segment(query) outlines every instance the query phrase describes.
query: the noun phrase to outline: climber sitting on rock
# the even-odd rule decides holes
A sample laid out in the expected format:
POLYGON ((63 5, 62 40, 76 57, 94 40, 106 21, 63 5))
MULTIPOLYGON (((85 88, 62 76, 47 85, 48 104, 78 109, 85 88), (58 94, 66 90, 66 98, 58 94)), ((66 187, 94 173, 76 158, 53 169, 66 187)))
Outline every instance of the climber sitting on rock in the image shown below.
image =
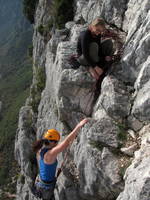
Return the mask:
POLYGON ((39 169, 39 174, 35 182, 34 192, 33 192, 36 196, 37 197, 41 198, 44 200, 54 200, 54 190, 56 181, 55 174, 57 166, 57 155, 66 149, 73 141, 76 137, 79 132, 80 128, 86 123, 89 121, 85 119, 78 123, 77 125, 71 133, 59 144, 58 143, 60 139, 60 134, 55 129, 51 129, 47 131, 44 135, 43 139, 38 140, 34 143, 33 148, 34 152, 36 152, 39 169))
MULTIPOLYGON (((81 65, 86 66, 93 77, 97 80, 98 80, 101 75, 107 71, 109 67, 112 63, 112 61, 114 58, 113 54, 114 52, 112 39, 117 41, 117 45, 121 50, 122 45, 118 36, 118 35, 111 30, 106 29, 104 20, 101 18, 97 18, 89 25, 88 29, 80 33, 80 35, 78 39, 77 48, 78 57, 77 60, 81 65)), ((120 50, 119 49, 117 53, 118 55, 120 50)))

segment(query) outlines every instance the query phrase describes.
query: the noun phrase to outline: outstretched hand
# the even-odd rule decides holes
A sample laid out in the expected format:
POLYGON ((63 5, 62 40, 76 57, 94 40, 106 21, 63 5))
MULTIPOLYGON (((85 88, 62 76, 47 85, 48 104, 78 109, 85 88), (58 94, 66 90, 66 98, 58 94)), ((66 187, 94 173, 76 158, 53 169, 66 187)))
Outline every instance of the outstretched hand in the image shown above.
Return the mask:
POLYGON ((90 120, 86 118, 82 120, 78 123, 78 125, 77 126, 81 128, 81 127, 89 121, 90 120))

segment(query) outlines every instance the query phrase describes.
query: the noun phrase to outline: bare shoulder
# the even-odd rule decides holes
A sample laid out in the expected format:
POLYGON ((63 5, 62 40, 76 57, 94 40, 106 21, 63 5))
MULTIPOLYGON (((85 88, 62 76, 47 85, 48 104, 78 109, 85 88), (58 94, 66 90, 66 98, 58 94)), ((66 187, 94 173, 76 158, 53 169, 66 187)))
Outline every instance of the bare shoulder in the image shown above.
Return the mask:
POLYGON ((44 156, 44 162, 48 164, 51 164, 55 162, 56 161, 56 157, 58 157, 53 153, 52 149, 48 151, 47 151, 44 156))

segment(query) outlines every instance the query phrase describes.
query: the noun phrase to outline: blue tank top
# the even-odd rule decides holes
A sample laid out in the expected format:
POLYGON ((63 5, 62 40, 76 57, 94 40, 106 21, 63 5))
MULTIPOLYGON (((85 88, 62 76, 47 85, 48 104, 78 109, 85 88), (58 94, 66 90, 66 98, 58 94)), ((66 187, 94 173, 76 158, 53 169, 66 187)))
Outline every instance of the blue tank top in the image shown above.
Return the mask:
POLYGON ((44 163, 44 154, 51 149, 46 148, 43 148, 40 153, 39 167, 40 175, 41 180, 48 182, 55 180, 55 176, 57 164, 58 164, 57 160, 52 164, 48 164, 44 163))

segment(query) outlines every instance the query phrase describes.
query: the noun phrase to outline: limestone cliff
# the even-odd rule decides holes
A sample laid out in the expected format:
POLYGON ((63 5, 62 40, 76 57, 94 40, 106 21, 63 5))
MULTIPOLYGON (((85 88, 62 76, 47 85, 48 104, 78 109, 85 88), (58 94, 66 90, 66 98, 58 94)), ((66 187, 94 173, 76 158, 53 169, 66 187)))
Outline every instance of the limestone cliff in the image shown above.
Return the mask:
POLYGON ((150 175, 149 160, 150 146, 149 142, 150 138, 149 126, 150 116, 150 59, 149 55, 150 43, 150 5, 149 0, 86 0, 76 0, 74 21, 67 23, 65 29, 61 30, 49 31, 46 36, 39 33, 39 25, 46 26, 51 18, 50 11, 50 1, 46 0, 40 0, 36 10, 33 43, 33 83, 31 89, 31 94, 26 103, 20 112, 18 130, 16 138, 16 144, 15 153, 21 168, 21 173, 17 187, 18 191, 17 200, 34 199, 29 188, 36 173, 36 166, 31 151, 31 145, 35 138, 41 137, 44 131, 49 128, 55 128, 61 132, 63 137, 85 116, 90 116, 91 120, 81 131, 77 139, 71 147, 68 160, 64 169, 58 180, 55 195, 57 200, 116 200, 150 200, 150 194, 149 188, 150 184, 150 175), (119 33, 126 36, 124 47, 124 53, 120 63, 113 65, 111 70, 102 82, 102 88, 96 103, 93 94, 93 89, 95 82, 83 66, 76 70, 71 69, 68 60, 69 56, 76 52, 76 44, 79 33, 97 16, 102 16, 109 24, 118 29, 119 33), (46 84, 41 86, 41 80, 45 73, 46 79, 46 84), (35 103, 38 105, 38 110, 34 107, 35 103))

